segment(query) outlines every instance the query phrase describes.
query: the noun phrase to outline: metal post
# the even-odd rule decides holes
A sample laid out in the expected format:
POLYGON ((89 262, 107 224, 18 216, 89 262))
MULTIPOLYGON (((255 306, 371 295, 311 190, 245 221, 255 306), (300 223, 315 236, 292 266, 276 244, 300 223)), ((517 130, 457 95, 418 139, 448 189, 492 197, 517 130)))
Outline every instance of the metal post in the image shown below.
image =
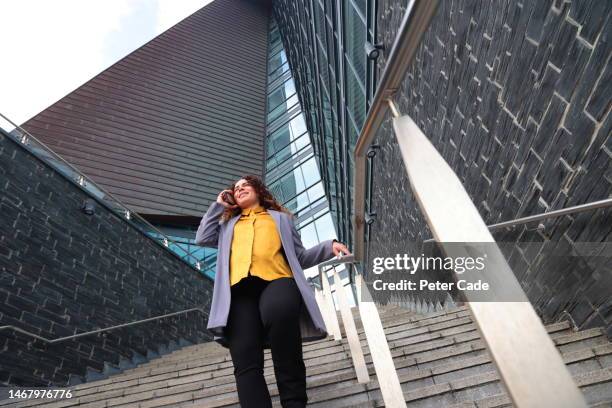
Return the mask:
POLYGON ((327 310, 330 322, 330 326, 327 327, 329 333, 333 335, 334 339, 338 341, 342 339, 341 333, 338 320, 336 311, 334 306, 333 299, 329 282, 326 271, 323 271, 322 266, 319 266, 319 275, 321 280, 322 286, 322 293, 324 301, 324 305, 327 310))
POLYGON ((401 386, 394 364, 380 317, 376 305, 372 300, 367 288, 364 284, 362 274, 358 272, 355 276, 355 282, 357 290, 357 303, 359 310, 362 323, 368 344, 371 357, 375 370, 385 407, 392 408, 405 408, 406 404, 401 386), (366 302, 361 300, 366 298, 366 302))
POLYGON ((332 322, 329 313, 330 310, 327 304, 322 290, 318 288, 315 288, 315 297, 316 301, 319 306, 328 334, 333 334, 329 331, 331 330, 332 322))
POLYGON ((336 268, 333 268, 334 282, 336 294, 336 298, 338 301, 343 323, 343 325, 348 342, 354 367, 356 372, 358 383, 366 383, 370 381, 369 375, 359 337, 356 328, 354 318, 348 303, 347 295, 336 268))

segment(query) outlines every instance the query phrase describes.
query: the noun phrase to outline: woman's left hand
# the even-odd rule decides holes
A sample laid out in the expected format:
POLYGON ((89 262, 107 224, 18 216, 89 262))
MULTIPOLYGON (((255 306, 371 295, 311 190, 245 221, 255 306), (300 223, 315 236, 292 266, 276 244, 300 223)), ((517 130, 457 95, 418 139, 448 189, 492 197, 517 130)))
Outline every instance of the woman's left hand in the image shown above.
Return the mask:
POLYGON ((334 243, 333 241, 332 249, 335 256, 339 256, 342 252, 343 256, 347 256, 345 255, 351 255, 350 251, 348 249, 344 244, 337 241, 335 241, 334 243))

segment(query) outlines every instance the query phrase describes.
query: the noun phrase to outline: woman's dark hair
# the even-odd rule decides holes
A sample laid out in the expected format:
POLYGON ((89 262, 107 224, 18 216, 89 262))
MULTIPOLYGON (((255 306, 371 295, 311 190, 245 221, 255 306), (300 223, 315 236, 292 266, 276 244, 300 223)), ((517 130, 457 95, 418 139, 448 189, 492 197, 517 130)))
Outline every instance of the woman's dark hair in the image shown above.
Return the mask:
MULTIPOLYGON (((259 200, 260 205, 266 209, 271 209, 284 212, 292 216, 294 215, 286 208, 281 205, 274 197, 267 187, 259 177, 251 175, 247 175, 242 177, 235 182, 228 188, 233 192, 236 184, 239 180, 246 180, 248 184, 253 187, 259 200)), ((222 216, 224 222, 241 213, 242 209, 239 207, 233 208, 235 209, 226 208, 222 216)))

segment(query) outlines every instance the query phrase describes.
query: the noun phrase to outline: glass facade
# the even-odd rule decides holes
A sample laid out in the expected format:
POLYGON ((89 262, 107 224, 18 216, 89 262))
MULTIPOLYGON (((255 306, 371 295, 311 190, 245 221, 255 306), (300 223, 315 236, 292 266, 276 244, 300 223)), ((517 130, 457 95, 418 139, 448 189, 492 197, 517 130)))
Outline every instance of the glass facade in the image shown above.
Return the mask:
POLYGON ((375 80, 374 63, 366 58, 365 45, 367 41, 374 43, 375 1, 366 0, 276 0, 273 9, 296 84, 291 90, 296 91, 304 109, 304 121, 312 139, 312 147, 320 168, 324 188, 329 199, 332 217, 337 228, 340 239, 352 246, 353 151, 374 92, 375 80))
MULTIPOLYGON (((276 198, 295 215, 296 225, 305 247, 310 247, 322 241, 337 237, 312 143, 306 123, 306 119, 297 96, 295 83, 290 71, 285 50, 283 46, 277 24, 273 19, 270 25, 268 63, 268 105, 265 172, 264 180, 276 198)), ((305 271, 306 277, 314 277, 319 273, 315 267, 305 271)))

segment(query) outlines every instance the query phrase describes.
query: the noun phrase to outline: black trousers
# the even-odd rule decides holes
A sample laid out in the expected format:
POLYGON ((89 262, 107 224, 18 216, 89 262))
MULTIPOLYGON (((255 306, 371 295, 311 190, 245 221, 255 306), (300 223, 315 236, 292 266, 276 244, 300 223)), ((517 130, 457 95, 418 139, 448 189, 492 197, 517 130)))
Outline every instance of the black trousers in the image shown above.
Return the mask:
POLYGON ((299 322, 300 310, 303 304, 300 292, 293 278, 281 278, 269 281, 250 275, 231 287, 231 303, 226 332, 233 364, 239 400, 242 408, 272 408, 271 399, 264 376, 264 337, 267 333, 270 344, 273 364, 282 407, 287 408, 305 407, 307 402, 306 385, 306 374, 302 351, 302 343, 299 322))

